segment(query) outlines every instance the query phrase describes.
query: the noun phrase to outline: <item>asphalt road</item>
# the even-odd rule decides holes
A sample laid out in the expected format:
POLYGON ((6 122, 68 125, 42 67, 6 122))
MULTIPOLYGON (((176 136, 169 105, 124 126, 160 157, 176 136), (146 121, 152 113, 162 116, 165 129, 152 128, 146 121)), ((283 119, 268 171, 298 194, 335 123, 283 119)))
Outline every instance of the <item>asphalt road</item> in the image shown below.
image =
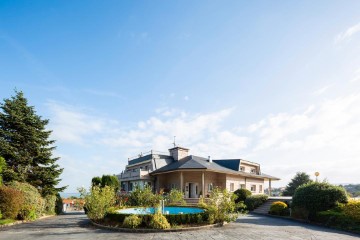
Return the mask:
POLYGON ((313 240, 317 239, 326 240, 335 240, 360 239, 360 235, 356 235, 330 229, 321 227, 304 224, 291 221, 263 216, 255 215, 242 216, 236 222, 229 224, 224 227, 185 232, 165 233, 126 233, 116 232, 108 230, 98 229, 91 225, 86 216, 82 213, 73 213, 39 220, 34 222, 16 225, 0 229, 0 240, 64 240, 69 239, 92 240, 98 240, 105 239, 107 240, 118 239, 190 239, 194 240, 201 239, 255 239, 253 240, 266 239, 286 240, 293 239, 308 239, 313 240))

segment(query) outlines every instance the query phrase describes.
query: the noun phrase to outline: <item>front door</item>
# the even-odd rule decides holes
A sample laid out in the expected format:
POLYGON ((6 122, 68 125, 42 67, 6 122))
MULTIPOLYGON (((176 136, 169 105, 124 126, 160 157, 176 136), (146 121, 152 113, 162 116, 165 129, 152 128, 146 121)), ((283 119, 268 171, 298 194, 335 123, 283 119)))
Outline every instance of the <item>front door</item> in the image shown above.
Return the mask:
POLYGON ((189 198, 198 198, 199 194, 198 185, 200 184, 196 183, 186 183, 186 188, 185 186, 186 191, 184 192, 186 192, 185 196, 187 196, 189 198))

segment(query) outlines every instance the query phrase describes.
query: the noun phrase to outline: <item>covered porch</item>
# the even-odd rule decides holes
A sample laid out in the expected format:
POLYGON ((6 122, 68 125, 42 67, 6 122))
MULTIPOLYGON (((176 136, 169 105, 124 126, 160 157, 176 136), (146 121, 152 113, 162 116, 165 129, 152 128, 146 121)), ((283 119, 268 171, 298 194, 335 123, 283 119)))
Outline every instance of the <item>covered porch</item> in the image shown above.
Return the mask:
POLYGON ((175 171, 156 175, 155 182, 155 188, 156 192, 169 191, 174 188, 178 189, 184 193, 184 199, 197 199, 197 200, 201 197, 208 197, 213 188, 217 187, 222 188, 226 188, 226 174, 222 173, 218 173, 201 170, 183 170, 181 171, 175 171))

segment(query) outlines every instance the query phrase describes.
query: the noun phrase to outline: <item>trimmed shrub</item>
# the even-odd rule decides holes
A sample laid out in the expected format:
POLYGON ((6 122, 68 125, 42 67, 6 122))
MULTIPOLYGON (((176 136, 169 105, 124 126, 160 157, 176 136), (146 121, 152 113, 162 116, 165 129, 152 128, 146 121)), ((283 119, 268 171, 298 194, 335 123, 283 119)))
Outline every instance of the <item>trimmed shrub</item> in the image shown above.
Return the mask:
POLYGON ((278 215, 282 216, 287 215, 289 214, 289 210, 287 204, 283 202, 279 201, 272 203, 271 207, 270 205, 270 209, 269 213, 273 215, 278 215))
POLYGON ((1 186, 0 189, 0 211, 2 212, 3 218, 17 219, 16 218, 19 212, 24 201, 24 197, 22 192, 16 189, 9 187, 5 186, 1 186))
POLYGON ((123 226, 126 228, 133 228, 133 229, 138 227, 141 224, 142 220, 141 218, 136 215, 132 215, 125 217, 125 218, 123 222, 123 226))
POLYGON ((352 200, 349 201, 349 202, 342 207, 344 214, 345 214, 351 218, 355 221, 360 222, 360 201, 352 200))
POLYGON ((323 225, 332 227, 344 230, 353 231, 359 233, 360 233, 360 223, 359 221, 355 221, 344 213, 344 212, 336 210, 337 209, 331 209, 333 210, 322 211, 317 213, 314 218, 313 221, 323 224, 323 225))
POLYGON ((155 213, 152 217, 149 223, 149 225, 151 228, 158 229, 166 229, 170 228, 170 225, 165 216, 160 213, 155 213))
POLYGON ((41 196, 37 189, 33 186, 27 183, 18 182, 14 181, 8 185, 22 192, 24 197, 24 203, 21 208, 21 210, 19 214, 19 219, 28 220, 33 220, 39 217, 43 214, 45 205, 45 201, 41 196))
POLYGON ((91 188, 90 194, 87 195, 85 199, 86 204, 87 214, 90 219, 97 220, 104 218, 105 215, 108 208, 112 206, 115 202, 115 195, 114 191, 111 187, 107 186, 106 186, 102 188, 98 186, 95 186, 91 188))
POLYGON ((311 218, 315 217, 316 213, 321 211, 325 211, 333 208, 339 203, 347 203, 347 197, 346 192, 344 188, 332 185, 328 183, 322 182, 323 183, 318 182, 314 182, 303 185, 296 189, 295 193, 292 200, 292 208, 302 208, 306 209, 309 213, 307 218, 311 218))
POLYGON ((246 198, 252 195, 251 191, 250 191, 246 189, 239 189, 234 192, 234 194, 238 197, 235 199, 235 203, 244 202, 246 198))
POLYGON ((259 194, 257 195, 253 195, 246 198, 244 202, 247 207, 248 210, 251 211, 260 206, 267 201, 268 197, 267 195, 263 194, 259 194))

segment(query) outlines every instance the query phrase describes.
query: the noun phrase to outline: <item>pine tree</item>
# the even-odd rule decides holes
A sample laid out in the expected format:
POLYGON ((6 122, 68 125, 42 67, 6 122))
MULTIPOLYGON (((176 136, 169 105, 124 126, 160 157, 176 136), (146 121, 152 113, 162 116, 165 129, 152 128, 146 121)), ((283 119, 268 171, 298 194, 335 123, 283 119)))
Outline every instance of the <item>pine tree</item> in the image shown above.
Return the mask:
POLYGON ((33 106, 28 106, 28 102, 23 93, 15 90, 15 95, 8 99, 4 99, 4 102, 0 104, 0 139, 0 156, 4 157, 7 165, 7 167, 3 174, 4 182, 16 181, 27 182, 36 187, 43 196, 63 191, 67 187, 55 187, 60 181, 59 177, 63 170, 56 162, 60 159, 51 155, 55 148, 53 145, 56 141, 48 139, 52 131, 46 130, 46 126, 50 121, 42 118, 35 111, 33 106))
POLYGON ((307 173, 303 172, 297 172, 293 179, 291 181, 286 187, 283 193, 281 194, 284 196, 293 196, 295 192, 296 189, 300 186, 304 184, 312 182, 312 181, 307 173))

